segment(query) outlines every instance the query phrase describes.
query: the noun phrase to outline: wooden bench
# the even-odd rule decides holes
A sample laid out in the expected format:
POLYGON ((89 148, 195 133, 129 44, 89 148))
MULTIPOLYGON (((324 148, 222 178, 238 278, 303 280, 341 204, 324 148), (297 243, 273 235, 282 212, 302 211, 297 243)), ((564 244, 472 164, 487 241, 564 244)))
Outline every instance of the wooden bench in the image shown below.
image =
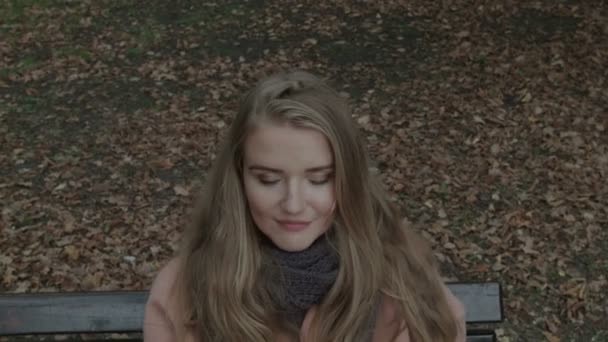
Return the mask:
MULTIPOLYGON (((100 333, 140 333, 142 329, 144 310, 148 295, 148 291, 120 291, 116 292, 83 292, 61 293, 5 294, 0 294, 0 336, 100 333)), ((497 283, 449 283, 448 285, 452 292, 462 301, 466 308, 467 334, 467 342, 488 342, 495 341, 494 331, 490 329, 479 329, 474 327, 479 324, 488 324, 501 322, 503 318, 501 286, 497 283)), ((141 341, 141 337, 137 339, 128 339, 120 341, 141 341)))

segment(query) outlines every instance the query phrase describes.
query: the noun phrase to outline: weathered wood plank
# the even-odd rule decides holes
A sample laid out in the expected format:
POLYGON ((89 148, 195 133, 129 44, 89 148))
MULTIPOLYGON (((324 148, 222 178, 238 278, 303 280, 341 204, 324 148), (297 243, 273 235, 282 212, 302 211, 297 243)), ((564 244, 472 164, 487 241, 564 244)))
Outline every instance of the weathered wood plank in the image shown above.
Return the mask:
POLYGON ((448 286, 455 296, 462 301, 466 309, 466 319, 467 323, 497 323, 503 321, 503 312, 501 288, 499 283, 450 283, 448 286))
POLYGON ((495 342, 495 335, 492 333, 487 333, 489 334, 479 335, 468 335, 466 339, 467 342, 495 342))
POLYGON ((93 333, 118 332, 132 332, 141 331, 143 323, 144 308, 148 295, 148 291, 121 291, 119 292, 86 292, 64 293, 12 294, 0 295, 0 335, 29 334, 93 333))
MULTIPOLYGON (((88 333, 133 332, 141 332, 143 323, 144 309, 148 295, 148 291, 120 291, 112 292, 39 293, 31 294, 0 294, 0 335, 39 334, 88 333)), ((447 286, 465 305, 467 323, 480 323, 501 322, 503 316, 502 311, 500 285, 496 283, 451 283, 447 286)), ((478 339, 468 342, 481 342, 486 340, 478 339)))

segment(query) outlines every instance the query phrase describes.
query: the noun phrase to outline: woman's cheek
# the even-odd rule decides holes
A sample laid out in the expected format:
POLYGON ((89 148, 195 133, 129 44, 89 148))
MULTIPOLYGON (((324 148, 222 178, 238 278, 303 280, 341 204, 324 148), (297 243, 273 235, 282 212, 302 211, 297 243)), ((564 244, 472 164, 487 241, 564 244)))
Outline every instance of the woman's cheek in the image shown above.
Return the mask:
POLYGON ((253 183, 255 184, 250 184, 247 194, 248 199, 250 207, 258 211, 267 211, 272 210, 279 204, 281 195, 280 194, 280 190, 278 186, 271 187, 261 184, 257 184, 253 183))
POLYGON ((326 215, 330 215, 333 211, 335 207, 335 193, 334 195, 333 185, 328 184, 322 189, 318 189, 320 190, 315 197, 314 208, 315 206, 316 211, 322 214, 326 215))

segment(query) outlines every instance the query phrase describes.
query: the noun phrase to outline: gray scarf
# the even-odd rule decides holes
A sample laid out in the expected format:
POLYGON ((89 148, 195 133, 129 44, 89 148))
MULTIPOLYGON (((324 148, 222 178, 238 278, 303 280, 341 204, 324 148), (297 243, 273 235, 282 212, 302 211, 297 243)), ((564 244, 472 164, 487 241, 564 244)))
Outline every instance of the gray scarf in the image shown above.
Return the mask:
MULTIPOLYGON (((271 242, 266 243, 266 249, 278 266, 277 278, 282 280, 279 286, 279 290, 273 293, 280 314, 290 322, 300 328, 308 310, 314 305, 320 304, 327 293, 335 282, 338 273, 339 263, 339 258, 334 248, 330 244, 326 235, 319 237, 309 248, 299 252, 288 252, 280 249, 271 242)), ((376 320, 376 311, 370 316, 368 340, 371 340, 376 320)))

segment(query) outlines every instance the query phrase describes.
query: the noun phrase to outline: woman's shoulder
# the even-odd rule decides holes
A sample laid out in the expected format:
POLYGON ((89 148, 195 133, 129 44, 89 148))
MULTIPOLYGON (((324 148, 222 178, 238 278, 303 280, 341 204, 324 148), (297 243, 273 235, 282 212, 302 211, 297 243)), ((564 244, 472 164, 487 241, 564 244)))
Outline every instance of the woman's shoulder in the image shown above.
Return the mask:
POLYGON ((396 300, 388 296, 383 294, 380 303, 377 314, 376 323, 373 341, 409 341, 407 329, 404 325, 403 321, 399 318, 398 311, 398 304, 396 300), (400 330, 404 330, 400 334, 399 333, 400 330), (397 333, 399 337, 395 339, 397 333))
POLYGON ((179 266, 179 262, 178 258, 173 258, 163 266, 157 274, 152 284, 149 295, 149 302, 154 302, 158 305, 165 307, 168 303, 169 298, 176 280, 179 266))
POLYGON ((175 318, 176 311, 173 304, 175 301, 171 299, 172 289, 176 279, 179 265, 177 259, 173 259, 163 266, 157 274, 152 284, 146 305, 144 319, 144 340, 153 342, 168 341, 174 342, 179 340, 177 336, 179 325, 174 324, 178 321, 175 318))
MULTIPOLYGON (((398 305, 397 301, 393 298, 389 296, 383 294, 380 309, 380 317, 382 317, 388 321, 393 321, 398 319, 398 305)), ((461 301, 452 293, 448 287, 445 284, 442 286, 450 309, 453 315, 458 319, 464 319, 465 315, 465 308, 461 301)))
MULTIPOLYGON (((398 303, 394 298, 383 294, 376 323, 376 331, 374 337, 374 341, 386 341, 391 340, 397 342, 410 342, 407 326, 399 316, 398 303), (393 337, 400 331, 396 338, 393 337)), ((451 292, 448 287, 444 285, 444 292, 451 312, 458 322, 459 328, 459 335, 455 337, 455 341, 459 341, 463 340, 463 332, 465 328, 465 309, 463 304, 451 292)))

